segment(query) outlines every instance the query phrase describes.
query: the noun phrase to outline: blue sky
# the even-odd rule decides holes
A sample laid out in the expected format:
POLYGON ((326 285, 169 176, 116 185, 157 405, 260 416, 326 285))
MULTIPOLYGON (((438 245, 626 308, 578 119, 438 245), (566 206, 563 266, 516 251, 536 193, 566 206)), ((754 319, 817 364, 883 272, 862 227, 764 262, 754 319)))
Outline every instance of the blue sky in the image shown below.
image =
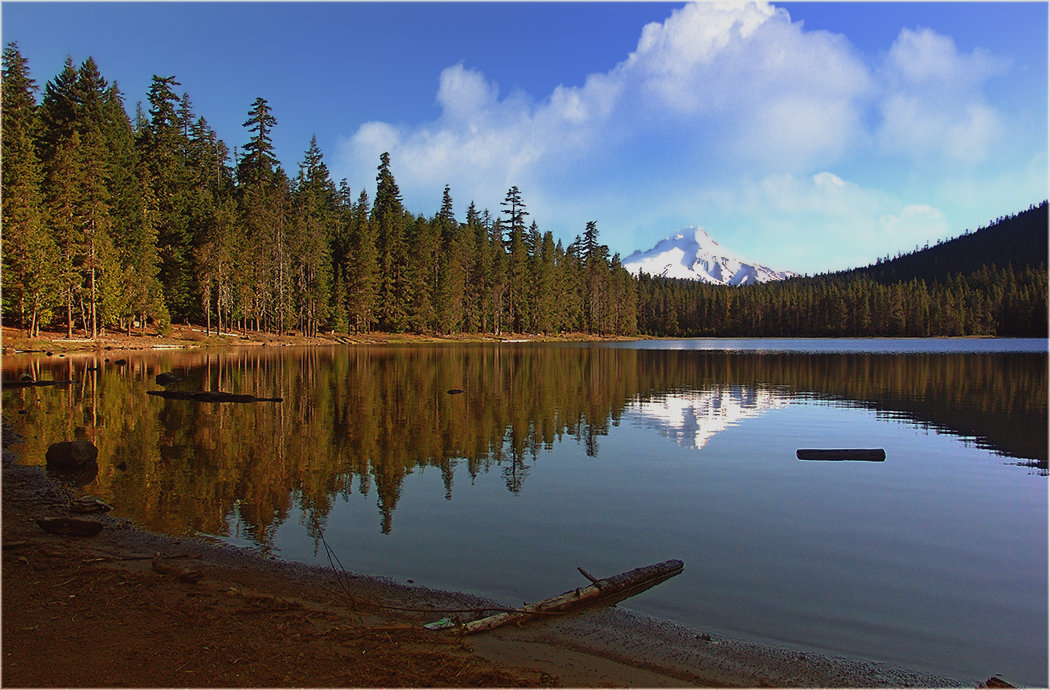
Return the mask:
POLYGON ((426 215, 436 213, 444 185, 449 183, 460 220, 471 201, 496 213, 509 186, 517 184, 534 221, 567 242, 596 219, 602 240, 623 256, 696 224, 731 251, 781 269, 812 273, 859 265, 974 228, 1047 198, 1048 3, 399 3, 80 3, 2 2, 3 42, 17 41, 40 87, 59 73, 68 54, 77 64, 93 55, 104 77, 119 84, 130 112, 145 98, 152 74, 172 75, 231 150, 248 140, 242 124, 255 97, 267 98, 278 121, 273 134, 278 156, 292 175, 315 134, 334 177, 372 195, 379 154, 388 150, 407 208, 426 215))

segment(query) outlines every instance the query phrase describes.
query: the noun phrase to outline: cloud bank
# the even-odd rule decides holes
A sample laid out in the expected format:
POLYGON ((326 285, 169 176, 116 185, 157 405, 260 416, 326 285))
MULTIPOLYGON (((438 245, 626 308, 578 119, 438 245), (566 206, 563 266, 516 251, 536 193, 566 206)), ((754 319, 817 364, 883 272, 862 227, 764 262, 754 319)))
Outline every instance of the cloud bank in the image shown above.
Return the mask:
MULTIPOLYGON (((866 186, 849 182, 842 171, 897 170, 900 178, 919 170, 934 174, 976 168, 992 156, 1010 120, 984 97, 985 84, 1008 70, 1008 63, 981 50, 960 51, 951 38, 927 29, 904 28, 881 56, 865 59, 843 35, 807 30, 784 10, 764 2, 715 3, 699 2, 674 11, 665 21, 643 26, 636 49, 606 72, 589 75, 580 86, 559 86, 540 100, 516 90, 506 94, 480 71, 459 63, 440 70, 436 98, 441 116, 421 125, 368 122, 340 141, 332 170, 353 180, 373 180, 380 153, 388 150, 407 205, 418 212, 433 213, 446 182, 460 208, 472 201, 495 212, 508 187, 517 184, 539 225, 566 239, 581 231, 585 222, 594 218, 615 252, 643 248, 686 224, 705 224, 726 247, 762 261, 757 245, 786 259, 812 257, 813 248, 849 228, 857 249, 822 259, 834 269, 863 251, 869 261, 909 237, 924 241, 951 233, 943 212, 932 205, 938 194, 881 190, 874 181, 866 186)), ((782 268, 816 272, 821 267, 776 264, 782 268)))

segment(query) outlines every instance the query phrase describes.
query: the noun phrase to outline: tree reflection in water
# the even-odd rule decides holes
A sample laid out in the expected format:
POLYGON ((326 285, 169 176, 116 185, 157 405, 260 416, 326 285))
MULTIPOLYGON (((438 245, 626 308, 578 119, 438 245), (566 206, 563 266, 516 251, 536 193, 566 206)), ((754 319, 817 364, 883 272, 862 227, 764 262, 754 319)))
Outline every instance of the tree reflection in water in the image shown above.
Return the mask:
POLYGON ((136 523, 163 532, 226 534, 229 516, 236 514, 253 539, 266 546, 293 506, 301 506, 309 525, 322 525, 335 500, 356 493, 376 495, 381 531, 390 532, 405 476, 427 466, 439 469, 448 501, 454 496, 454 478, 471 480, 498 467, 511 494, 521 491, 533 464, 557 443, 576 441, 593 458, 603 453, 599 441, 631 406, 714 389, 775 392, 778 398, 803 396, 876 410, 880 415, 973 440, 980 446, 1047 471, 1047 354, 809 354, 629 349, 587 345, 477 345, 370 347, 151 353, 130 357, 128 366, 115 366, 99 357, 53 360, 5 356, 3 378, 74 379, 75 386, 4 389, 4 419, 27 438, 20 446, 23 462, 42 465, 48 444, 84 434, 99 447, 99 476, 86 490, 114 503, 136 523), (146 394, 161 371, 174 371, 184 379, 177 388, 215 390, 283 398, 282 403, 220 404, 160 399, 146 394))

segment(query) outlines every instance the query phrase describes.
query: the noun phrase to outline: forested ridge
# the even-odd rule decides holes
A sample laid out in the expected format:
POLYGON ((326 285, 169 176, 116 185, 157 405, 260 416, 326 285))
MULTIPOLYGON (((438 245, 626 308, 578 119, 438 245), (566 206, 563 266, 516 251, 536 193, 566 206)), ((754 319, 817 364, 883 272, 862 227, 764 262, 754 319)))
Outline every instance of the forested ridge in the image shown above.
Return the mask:
POLYGON ((1020 213, 999 219, 983 229, 862 268, 737 288, 701 284, 690 281, 641 277, 639 288, 639 327, 644 333, 686 336, 949 336, 982 335, 1046 337, 1047 331, 1047 201, 1020 213))
POLYGON ((957 241, 856 271, 740 288, 630 275, 600 238, 593 220, 567 246, 531 219, 521 190, 511 186, 495 214, 470 202, 462 221, 453 211, 452 190, 446 185, 440 208, 428 216, 404 208, 388 153, 379 158, 374 193, 332 180, 315 138, 308 143, 297 173, 289 175, 274 158, 273 135, 278 122, 267 101, 259 97, 247 109, 245 140, 232 155, 172 76, 154 76, 143 104, 129 117, 120 88, 106 81, 91 57, 77 67, 71 61, 40 92, 16 43, 3 52, 3 319, 34 334, 48 325, 94 337, 105 329, 134 330, 188 321, 219 331, 301 332, 536 333, 582 332, 605 335, 1046 335, 1046 204, 959 239, 982 238, 982 247, 930 254, 957 241), (1021 237, 1007 253, 1001 237, 1019 238, 1014 226, 1034 227, 1042 222, 1041 253, 1021 237), (1035 255, 1041 262, 1014 260, 1035 255))

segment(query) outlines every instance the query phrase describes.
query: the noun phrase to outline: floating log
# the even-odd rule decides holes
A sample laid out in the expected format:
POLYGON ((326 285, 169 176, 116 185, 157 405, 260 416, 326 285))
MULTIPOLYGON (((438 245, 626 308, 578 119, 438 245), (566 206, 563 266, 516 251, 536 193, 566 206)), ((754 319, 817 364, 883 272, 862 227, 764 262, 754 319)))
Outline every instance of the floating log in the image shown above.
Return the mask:
POLYGON ((277 397, 273 398, 258 397, 247 394, 237 394, 215 391, 147 391, 148 394, 168 399, 187 400, 202 402, 234 402, 239 403, 262 402, 282 402, 282 398, 277 397))
POLYGON ((5 380, 0 385, 0 387, 7 388, 16 388, 42 386, 57 386, 74 384, 72 380, 50 380, 46 381, 22 380, 13 380, 9 381, 5 380))
POLYGON ((886 458, 886 453, 884 449, 798 449, 795 456, 800 460, 825 461, 862 461, 883 462, 886 458))
POLYGON ((484 631, 512 622, 519 623, 536 616, 561 612, 584 604, 614 598, 618 601, 638 593, 682 572, 684 565, 681 560, 669 560, 628 571, 608 578, 598 580, 581 570, 593 582, 588 586, 568 591, 558 596, 525 606, 516 611, 500 613, 472 621, 463 625, 462 632, 468 634, 484 631))

